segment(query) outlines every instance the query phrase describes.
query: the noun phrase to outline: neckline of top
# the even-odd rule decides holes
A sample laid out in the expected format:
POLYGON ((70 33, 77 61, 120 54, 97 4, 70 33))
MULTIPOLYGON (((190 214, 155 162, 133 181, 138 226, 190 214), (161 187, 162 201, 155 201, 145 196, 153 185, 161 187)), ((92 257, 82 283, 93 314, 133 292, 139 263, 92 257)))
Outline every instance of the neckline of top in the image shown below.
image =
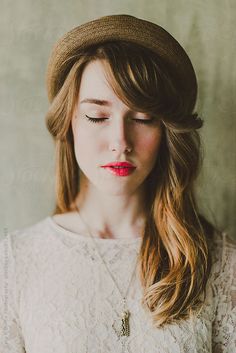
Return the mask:
MULTIPOLYGON (((69 235, 85 241, 89 241, 90 242, 94 240, 91 237, 83 235, 83 234, 73 232, 69 230, 64 228, 55 222, 51 216, 48 216, 46 219, 54 229, 65 235, 69 235)), ((137 244, 142 241, 142 237, 132 238, 100 238, 94 237, 95 241, 100 243, 125 244, 137 244)))

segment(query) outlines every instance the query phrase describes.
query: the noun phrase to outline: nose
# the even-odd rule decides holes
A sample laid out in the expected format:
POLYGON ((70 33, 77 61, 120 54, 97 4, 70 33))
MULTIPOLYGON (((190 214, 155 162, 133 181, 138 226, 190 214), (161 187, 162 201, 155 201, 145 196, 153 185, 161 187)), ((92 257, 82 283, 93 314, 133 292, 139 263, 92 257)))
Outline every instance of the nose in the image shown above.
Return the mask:
POLYGON ((130 140, 130 134, 128 125, 125 120, 126 119, 117 119, 117 121, 116 122, 114 118, 114 124, 112 124, 110 132, 109 146, 109 150, 116 153, 118 155, 123 154, 121 153, 131 152, 132 148, 130 140))

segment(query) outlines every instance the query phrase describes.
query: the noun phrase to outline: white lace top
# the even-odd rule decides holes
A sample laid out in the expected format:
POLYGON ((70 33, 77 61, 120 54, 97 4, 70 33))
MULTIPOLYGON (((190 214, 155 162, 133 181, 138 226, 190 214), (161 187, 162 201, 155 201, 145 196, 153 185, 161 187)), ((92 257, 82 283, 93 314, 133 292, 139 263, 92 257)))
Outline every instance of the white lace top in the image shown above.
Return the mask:
MULTIPOLYGON (((122 311, 122 301, 119 293, 96 252, 94 244, 90 237, 68 231, 56 224, 50 216, 34 225, 8 234, 0 243, 0 353, 7 353, 122 353, 122 341, 117 338, 116 330, 120 323, 120 315, 122 311)), ((124 352, 135 353, 204 353, 232 353, 236 351, 236 245, 224 234, 215 233, 212 252, 214 263, 211 276, 207 288, 207 295, 204 307, 199 316, 176 324, 170 324, 158 329, 153 327, 148 311, 144 310, 140 303, 142 293, 137 274, 133 278, 127 297, 127 305, 130 312, 130 334, 127 338, 124 352)), ((131 239, 104 239, 96 238, 100 251, 113 274, 120 288, 125 292, 134 266, 141 242, 141 238, 131 239)))

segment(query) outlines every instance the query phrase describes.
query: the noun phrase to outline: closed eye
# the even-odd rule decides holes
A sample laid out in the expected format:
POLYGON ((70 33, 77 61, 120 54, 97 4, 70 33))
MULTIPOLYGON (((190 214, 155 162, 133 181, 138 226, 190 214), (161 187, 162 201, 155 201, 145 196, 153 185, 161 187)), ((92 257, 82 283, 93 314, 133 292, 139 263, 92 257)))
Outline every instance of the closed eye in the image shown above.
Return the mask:
MULTIPOLYGON (((154 119, 153 118, 149 119, 142 119, 132 118, 132 120, 140 124, 149 124, 153 123, 154 119)), ((84 116, 91 122, 94 123, 100 123, 108 119, 109 118, 94 118, 87 115, 84 116)))
POLYGON ((102 122, 108 119, 109 118, 96 118, 90 117, 86 115, 85 116, 90 122, 97 123, 102 122))
POLYGON ((133 118, 134 121, 141 124, 149 124, 153 123, 153 119, 154 121, 153 117, 152 119, 141 119, 133 118))

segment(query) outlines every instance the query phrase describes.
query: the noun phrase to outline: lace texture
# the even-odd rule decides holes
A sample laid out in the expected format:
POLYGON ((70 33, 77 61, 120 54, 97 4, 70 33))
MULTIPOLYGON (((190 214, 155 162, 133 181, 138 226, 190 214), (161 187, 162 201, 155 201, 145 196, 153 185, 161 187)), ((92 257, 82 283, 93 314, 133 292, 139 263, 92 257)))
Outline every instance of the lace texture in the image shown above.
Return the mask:
MULTIPOLYGON (((91 238, 68 231, 57 225, 50 216, 34 225, 8 234, 0 243, 0 353, 9 353, 138 353, 232 353, 236 351, 236 245, 227 235, 216 232, 212 244, 213 267, 207 287, 207 294, 203 309, 199 315, 176 324, 170 324, 161 329, 154 328, 148 311, 141 306, 142 289, 139 283, 138 271, 133 278, 127 297, 127 305, 130 312, 130 336, 123 340, 118 338, 116 331, 121 326, 122 298, 97 254, 91 238)), ((104 258, 115 278, 121 290, 125 292, 132 273, 141 243, 141 238, 134 239, 95 239, 104 258)))

